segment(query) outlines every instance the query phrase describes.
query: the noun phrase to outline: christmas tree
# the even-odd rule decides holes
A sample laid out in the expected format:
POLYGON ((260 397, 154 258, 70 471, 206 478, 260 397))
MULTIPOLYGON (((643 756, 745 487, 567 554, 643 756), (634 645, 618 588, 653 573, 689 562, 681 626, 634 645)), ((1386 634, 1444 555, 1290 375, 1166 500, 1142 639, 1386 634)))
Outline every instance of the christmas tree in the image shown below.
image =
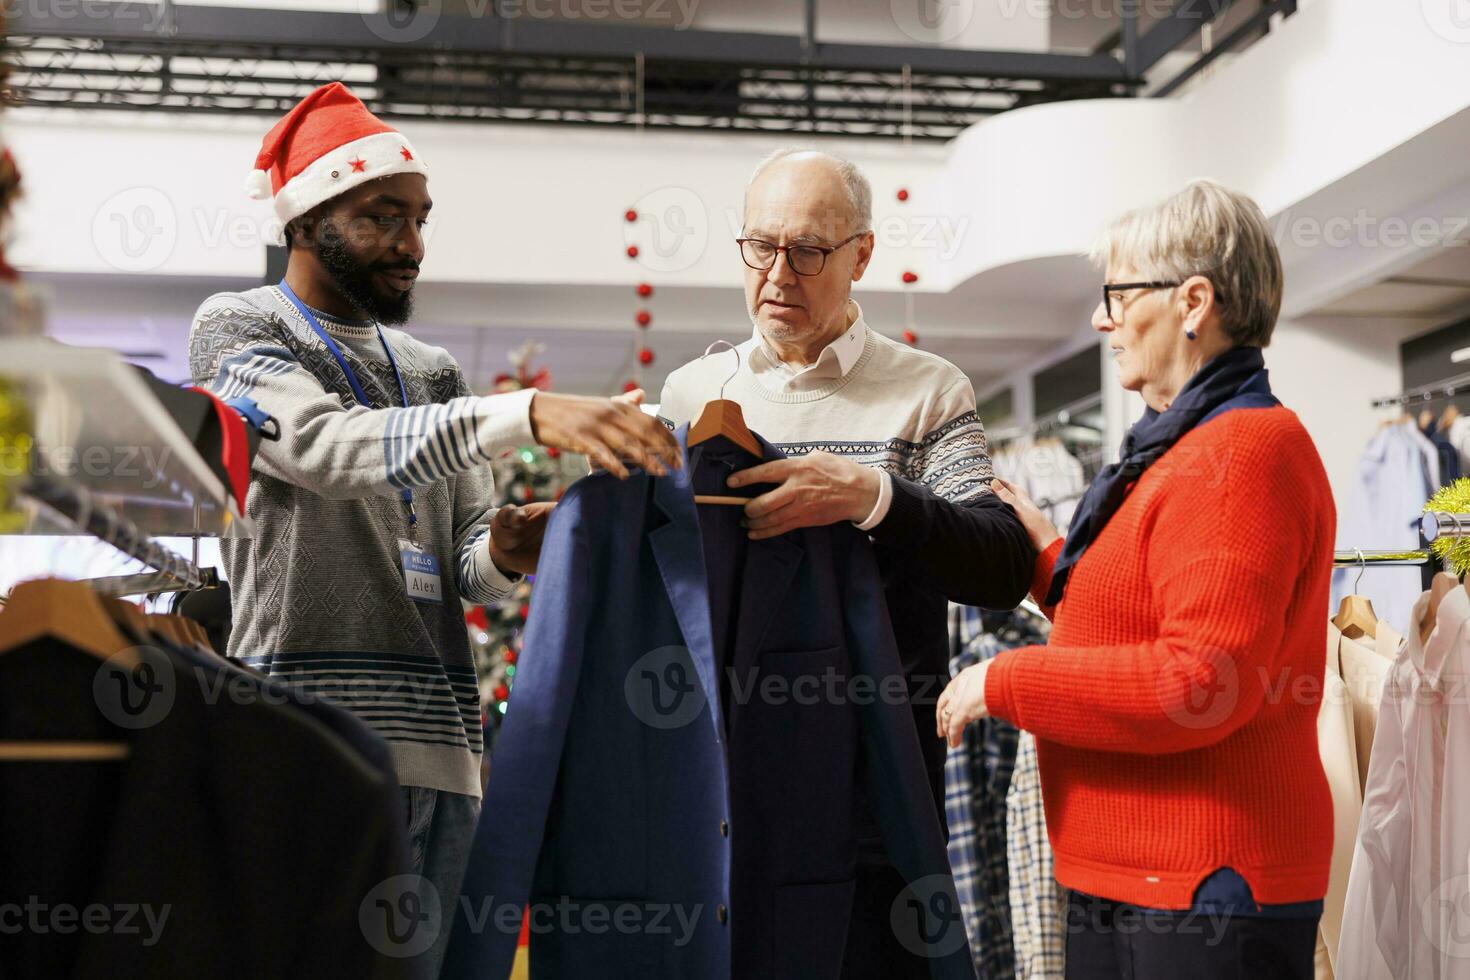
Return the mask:
MULTIPOLYGON (((466 622, 479 676, 482 705, 489 723, 487 728, 497 724, 511 695, 535 576, 529 576, 499 602, 486 605, 466 605, 466 622)), ((504 453, 493 462, 497 505, 558 500, 567 486, 587 471, 584 457, 568 457, 554 449, 527 445, 504 453)), ((544 345, 528 341, 508 355, 514 371, 495 378, 495 394, 531 388, 550 390, 551 378, 548 369, 532 370, 532 359, 544 351, 544 345)))

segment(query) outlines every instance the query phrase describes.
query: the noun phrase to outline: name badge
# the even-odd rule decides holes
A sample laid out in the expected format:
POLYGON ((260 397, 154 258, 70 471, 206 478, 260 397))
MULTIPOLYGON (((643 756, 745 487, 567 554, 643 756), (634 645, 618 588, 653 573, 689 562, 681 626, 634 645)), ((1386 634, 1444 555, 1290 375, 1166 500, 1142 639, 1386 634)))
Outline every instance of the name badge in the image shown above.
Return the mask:
POLYGON ((420 602, 443 603, 440 568, 435 556, 407 540, 399 539, 406 592, 409 598, 420 602))

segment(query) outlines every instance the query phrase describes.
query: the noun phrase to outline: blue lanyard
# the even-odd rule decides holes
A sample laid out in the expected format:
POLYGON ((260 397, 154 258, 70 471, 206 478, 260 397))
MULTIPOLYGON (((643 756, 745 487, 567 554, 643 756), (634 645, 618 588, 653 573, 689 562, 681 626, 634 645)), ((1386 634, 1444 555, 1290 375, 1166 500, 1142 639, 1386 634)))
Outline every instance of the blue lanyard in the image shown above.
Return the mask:
MULTIPOLYGON (((338 345, 323 328, 309 307, 304 304, 284 279, 278 285, 284 295, 296 308, 336 360, 357 399, 365 408, 374 408, 338 345)), ((392 351, 384 337, 380 326, 375 325, 378 337, 384 349, 398 386, 404 408, 409 407, 406 387, 392 351)), ((407 510, 410 529, 414 528, 418 522, 413 500, 412 490, 404 488, 401 495, 407 510)))

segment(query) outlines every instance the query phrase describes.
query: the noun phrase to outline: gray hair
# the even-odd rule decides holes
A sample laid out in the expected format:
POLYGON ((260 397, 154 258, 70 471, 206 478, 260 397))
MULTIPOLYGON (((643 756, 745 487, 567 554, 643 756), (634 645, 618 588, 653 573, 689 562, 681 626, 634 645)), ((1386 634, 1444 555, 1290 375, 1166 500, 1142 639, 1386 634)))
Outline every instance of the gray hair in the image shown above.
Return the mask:
POLYGON ((1214 287, 1222 328, 1235 345, 1266 347, 1270 342, 1281 305, 1284 277, 1279 253, 1263 211, 1250 197, 1227 189, 1212 180, 1192 180, 1185 188, 1160 203, 1131 211, 1114 221, 1092 248, 1091 260, 1102 268, 1120 263, 1131 267, 1144 279, 1183 280, 1196 274, 1206 277, 1214 287))
POLYGON ((870 183, 855 163, 832 153, 808 147, 788 146, 775 150, 759 162, 751 174, 745 189, 745 198, 748 198, 749 189, 769 166, 778 161, 789 157, 806 156, 825 159, 833 163, 847 197, 853 223, 852 233, 871 231, 872 227, 872 192, 870 183))

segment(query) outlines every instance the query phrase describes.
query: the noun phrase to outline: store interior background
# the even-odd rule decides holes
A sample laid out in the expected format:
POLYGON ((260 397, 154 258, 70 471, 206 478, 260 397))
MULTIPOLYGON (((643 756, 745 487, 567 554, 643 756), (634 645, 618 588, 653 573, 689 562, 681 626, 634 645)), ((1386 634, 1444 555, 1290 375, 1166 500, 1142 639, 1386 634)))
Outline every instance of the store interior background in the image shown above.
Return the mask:
MULTIPOLYGON (((1083 256, 1108 219, 1205 175, 1255 197, 1276 229, 1288 283, 1280 322, 1267 358, 1278 396, 1300 415, 1318 445, 1341 510, 1367 440, 1398 408, 1374 408, 1372 400, 1470 371, 1454 357, 1470 340, 1470 29, 1437 22, 1426 2, 1306 1, 1242 51, 1221 57, 1171 96, 1059 102, 1000 113, 944 141, 395 119, 428 163, 435 208, 411 332, 454 353, 476 391, 488 392, 527 340, 545 345, 535 359, 561 393, 614 394, 634 379, 655 399, 666 374, 716 341, 749 337, 737 247, 742 191, 754 163, 778 145, 828 148, 856 160, 873 182, 877 252, 855 295, 872 327, 894 338, 911 328, 920 347, 953 361, 971 377, 987 428, 997 435, 1025 431, 1080 401, 1103 422, 1102 452, 1111 457, 1143 403, 1118 389, 1106 347, 1089 325, 1101 275, 1083 256), (639 346, 655 352, 651 366, 636 363, 639 346), (639 308, 653 315, 647 330, 633 322, 639 308), (634 294, 641 281, 655 288, 646 301, 634 294)), ((46 299, 48 332, 67 343, 114 348, 168 380, 187 381, 186 341, 191 314, 208 294, 266 282, 268 204, 248 201, 241 188, 270 117, 20 106, 7 112, 3 129, 25 181, 7 255, 46 299)), ((932 18, 910 22, 896 0, 824 0, 815 6, 819 40, 917 45, 928 28, 952 47, 1086 52, 1117 28, 1116 17, 1081 2, 948 4, 970 16, 961 31, 932 18)), ((803 5, 772 0, 669 0, 664 11, 693 10, 687 29, 799 35, 803 5)), ((6 587, 38 562, 55 573, 62 546, 7 543, 6 587)), ((257 7, 360 12, 361 0, 256 1, 257 7)), ((1199 38, 1170 56, 1182 65, 1199 56, 1199 38)), ((576 4, 546 3, 546 17, 576 15, 576 4)), ((1255 7, 1230 4, 1217 29, 1255 7)))

